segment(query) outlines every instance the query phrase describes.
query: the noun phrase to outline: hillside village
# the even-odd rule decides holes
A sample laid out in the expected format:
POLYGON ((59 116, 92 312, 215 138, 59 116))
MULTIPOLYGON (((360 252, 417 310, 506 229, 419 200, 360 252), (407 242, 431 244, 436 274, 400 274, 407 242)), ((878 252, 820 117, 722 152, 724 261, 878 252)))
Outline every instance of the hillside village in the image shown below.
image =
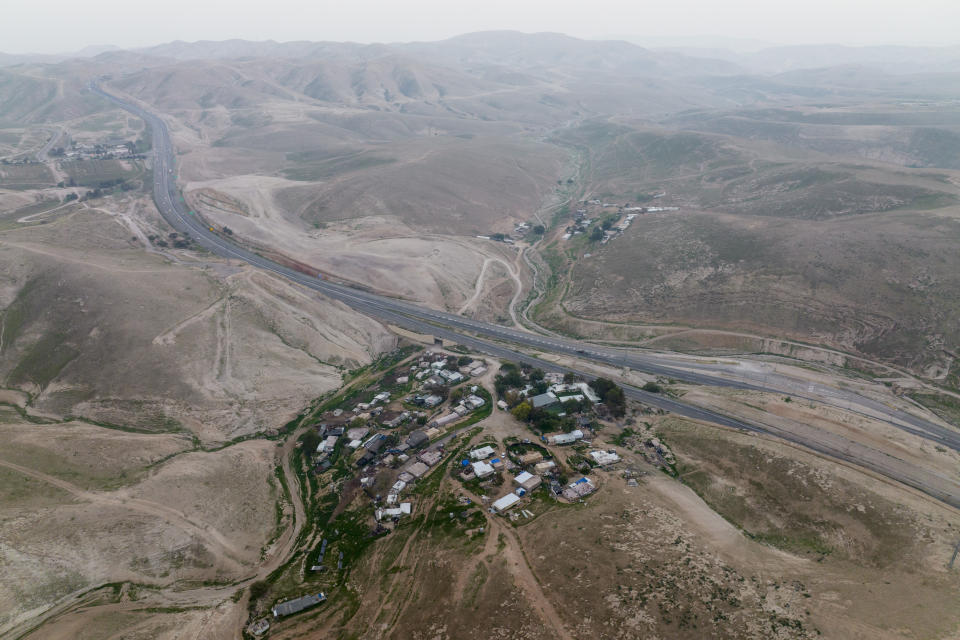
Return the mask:
POLYGON ((569 374, 547 373, 528 366, 492 361, 449 350, 408 348, 395 354, 398 362, 318 415, 316 425, 301 437, 301 452, 320 491, 334 499, 334 513, 352 513, 349 528, 335 517, 319 532, 304 568, 304 578, 317 589, 272 603, 264 602, 253 613, 262 613, 268 603, 272 616, 256 618, 248 631, 257 637, 269 631, 271 624, 327 601, 327 593, 348 576, 351 563, 359 560, 355 550, 384 536, 404 531, 407 523, 425 516, 445 482, 457 496, 448 515, 467 539, 483 538, 491 516, 517 527, 558 505, 576 505, 593 496, 613 475, 627 479, 628 486, 637 486, 637 479, 658 467, 670 471, 672 457, 656 437, 628 427, 617 445, 601 442, 600 432, 623 425, 622 390, 603 381, 584 382, 569 374))
MULTIPOLYGON (((572 216, 572 223, 565 228, 561 239, 568 240, 577 235, 588 234, 589 239, 604 244, 626 231, 637 216, 645 214, 678 211, 680 207, 672 206, 650 206, 627 203, 621 204, 606 202, 596 199, 580 201, 572 216)), ((667 193, 643 195, 642 200, 651 200, 663 198, 667 193)))

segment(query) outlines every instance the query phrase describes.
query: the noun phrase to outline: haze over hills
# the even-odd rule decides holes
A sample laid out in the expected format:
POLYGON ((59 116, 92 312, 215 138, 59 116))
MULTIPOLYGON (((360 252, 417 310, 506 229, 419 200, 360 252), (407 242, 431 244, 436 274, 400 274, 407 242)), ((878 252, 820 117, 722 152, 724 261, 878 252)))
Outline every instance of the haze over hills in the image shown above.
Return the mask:
POLYGON ((59 56, 0 56, 0 263, 0 493, 0 568, 12 578, 0 587, 0 638, 102 638, 421 638, 954 638, 960 626, 960 585, 949 563, 960 532, 960 302, 960 54, 952 47, 768 47, 763 43, 665 48, 547 33, 492 31, 427 42, 196 41, 59 56), (285 615, 306 595, 310 610, 285 615))

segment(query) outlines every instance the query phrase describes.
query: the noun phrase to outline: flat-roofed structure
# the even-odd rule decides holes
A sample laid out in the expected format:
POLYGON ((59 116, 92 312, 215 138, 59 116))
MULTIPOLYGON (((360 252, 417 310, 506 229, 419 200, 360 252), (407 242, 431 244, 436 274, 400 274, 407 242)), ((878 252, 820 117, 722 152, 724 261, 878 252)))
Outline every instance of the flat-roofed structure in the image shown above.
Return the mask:
POLYGON ((312 594, 277 604, 271 610, 275 618, 290 615, 314 606, 326 600, 326 596, 322 593, 312 594))
POLYGON ((520 501, 520 497, 513 493, 508 493, 493 503, 492 506, 497 513, 503 513, 513 507, 520 501))
POLYGON ((528 491, 535 489, 541 484, 542 480, 540 476, 529 473, 529 472, 524 471, 514 477, 514 482, 519 486, 528 491))

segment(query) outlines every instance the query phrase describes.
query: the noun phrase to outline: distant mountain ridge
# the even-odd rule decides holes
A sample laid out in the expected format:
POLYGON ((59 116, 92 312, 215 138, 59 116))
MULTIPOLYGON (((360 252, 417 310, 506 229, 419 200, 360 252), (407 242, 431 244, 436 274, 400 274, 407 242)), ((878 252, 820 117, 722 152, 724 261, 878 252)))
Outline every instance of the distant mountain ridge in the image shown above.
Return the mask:
POLYGON ((897 45, 853 46, 837 44, 784 45, 770 46, 760 41, 741 42, 731 38, 679 38, 628 36, 604 39, 583 39, 552 32, 526 33, 515 31, 483 31, 459 35, 445 40, 422 42, 370 43, 320 41, 228 40, 174 41, 148 47, 124 49, 113 46, 89 46, 76 52, 59 54, 0 54, 0 67, 24 64, 53 64, 76 58, 93 58, 106 53, 135 55, 173 61, 259 58, 368 60, 392 54, 430 56, 434 62, 479 65, 508 65, 526 69, 560 66, 630 73, 678 73, 684 75, 729 75, 739 73, 775 74, 799 70, 851 65, 868 67, 888 73, 946 73, 960 71, 960 46, 909 46, 897 45))

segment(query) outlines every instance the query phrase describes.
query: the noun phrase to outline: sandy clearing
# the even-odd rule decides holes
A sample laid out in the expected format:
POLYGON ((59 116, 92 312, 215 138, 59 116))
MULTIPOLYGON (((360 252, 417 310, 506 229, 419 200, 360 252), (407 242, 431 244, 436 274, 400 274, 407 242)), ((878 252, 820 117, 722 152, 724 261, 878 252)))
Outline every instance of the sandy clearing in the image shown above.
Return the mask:
POLYGON ((774 575, 786 568, 795 571, 808 569, 810 561, 777 549, 752 542, 730 523, 708 506, 693 490, 674 479, 659 475, 648 476, 643 485, 658 493, 683 520, 686 526, 704 539, 704 546, 722 553, 741 566, 749 566, 759 572, 774 575))
POLYGON ((138 273, 164 273, 169 271, 165 268, 151 269, 133 269, 105 264, 91 259, 87 253, 85 258, 80 255, 72 255, 75 253, 68 249, 62 249, 58 251, 49 251, 31 243, 11 242, 7 240, 1 240, 0 246, 7 246, 16 248, 52 258, 58 261, 82 265, 111 273, 133 274, 138 273))
MULTIPOLYGON (((536 610, 541 619, 550 626, 557 638, 573 640, 573 637, 542 588, 539 579, 535 576, 523 550, 520 535, 496 516, 485 512, 488 529, 485 551, 504 541, 504 549, 495 552, 503 559, 516 584, 525 594, 529 602, 536 610)), ((483 505, 483 500, 462 486, 457 491, 467 496, 478 505, 483 505)), ((469 577, 469 572, 464 569, 463 574, 469 577)))
MULTIPOLYGON (((9 404, 23 409, 26 407, 29 400, 29 395, 23 391, 12 389, 0 389, 0 404, 9 404)), ((2 332, 0 332, 0 349, 3 345, 2 338, 2 332)))
POLYGON ((158 345, 171 345, 175 344, 177 335, 192 325, 213 316, 220 308, 225 298, 222 297, 217 299, 206 308, 191 316, 176 325, 153 338, 152 343, 158 345))
POLYGON ((181 512, 171 507, 142 499, 131 497, 128 491, 122 490, 112 493, 105 493, 86 491, 69 482, 17 464, 0 460, 0 465, 49 484, 68 492, 78 498, 94 504, 118 506, 162 519, 205 542, 214 549, 218 549, 223 557, 239 569, 241 564, 230 556, 239 554, 232 542, 211 526, 194 522, 188 518, 181 512))

